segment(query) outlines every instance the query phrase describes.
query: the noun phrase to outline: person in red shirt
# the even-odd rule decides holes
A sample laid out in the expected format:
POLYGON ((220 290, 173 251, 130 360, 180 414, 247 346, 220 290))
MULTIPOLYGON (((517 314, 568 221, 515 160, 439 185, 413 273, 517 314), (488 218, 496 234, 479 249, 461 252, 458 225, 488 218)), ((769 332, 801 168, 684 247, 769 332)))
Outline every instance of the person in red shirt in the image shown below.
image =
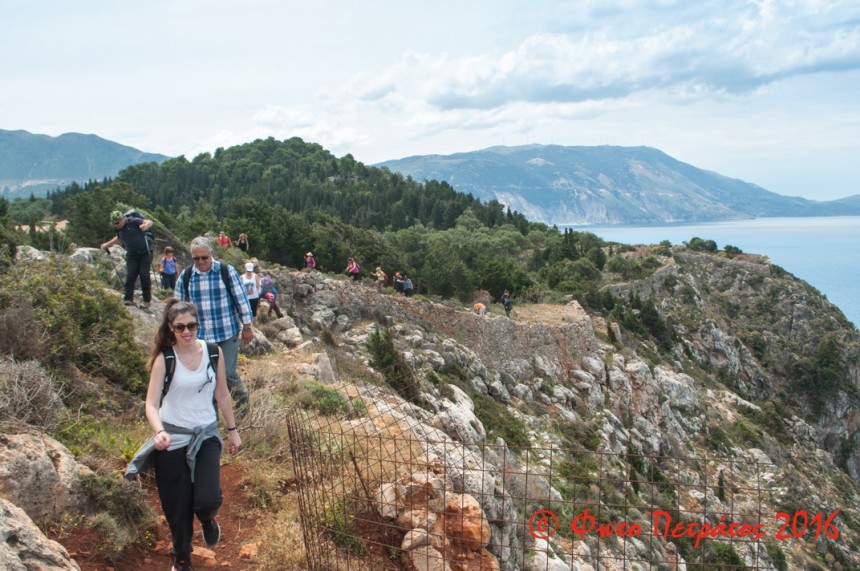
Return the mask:
POLYGON ((229 248, 231 246, 232 242, 229 236, 225 235, 226 234, 222 231, 221 231, 219 236, 218 241, 221 246, 225 248, 229 248))

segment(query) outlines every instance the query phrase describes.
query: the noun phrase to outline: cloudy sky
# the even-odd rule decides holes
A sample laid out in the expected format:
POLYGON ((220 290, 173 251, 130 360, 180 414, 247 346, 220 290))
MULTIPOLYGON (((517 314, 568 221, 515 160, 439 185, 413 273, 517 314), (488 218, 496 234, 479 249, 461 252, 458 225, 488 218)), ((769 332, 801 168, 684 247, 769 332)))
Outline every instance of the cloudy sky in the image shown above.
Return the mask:
POLYGON ((269 136, 281 139, 297 136, 368 164, 418 154, 446 154, 500 145, 542 144, 652 146, 695 166, 752 182, 777 193, 826 200, 860 193, 860 3, 856 0, 528 0, 338 1, 248 0, 151 0, 136 2, 105 0, 0 0, 0 127, 56 136, 66 132, 90 133, 149 152, 188 156, 269 136))

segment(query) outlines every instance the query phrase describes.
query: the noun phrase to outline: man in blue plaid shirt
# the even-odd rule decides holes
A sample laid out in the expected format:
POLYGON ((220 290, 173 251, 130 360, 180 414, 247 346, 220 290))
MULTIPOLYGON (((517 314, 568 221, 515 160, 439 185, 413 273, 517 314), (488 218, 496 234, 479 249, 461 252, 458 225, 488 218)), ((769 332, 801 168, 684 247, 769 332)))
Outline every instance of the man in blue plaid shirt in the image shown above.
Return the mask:
POLYGON ((251 306, 236 270, 224 262, 214 260, 211 240, 205 237, 196 237, 191 241, 190 249, 194 265, 184 270, 177 282, 174 294, 179 300, 193 302, 197 307, 199 324, 198 337, 208 342, 217 343, 222 350, 228 386, 238 409, 247 406, 249 393, 237 371, 239 349, 238 340, 240 333, 243 342, 248 343, 253 339, 251 306), (226 283, 221 274, 221 264, 226 264, 229 278, 226 283), (185 279, 185 272, 190 272, 190 279, 185 279))

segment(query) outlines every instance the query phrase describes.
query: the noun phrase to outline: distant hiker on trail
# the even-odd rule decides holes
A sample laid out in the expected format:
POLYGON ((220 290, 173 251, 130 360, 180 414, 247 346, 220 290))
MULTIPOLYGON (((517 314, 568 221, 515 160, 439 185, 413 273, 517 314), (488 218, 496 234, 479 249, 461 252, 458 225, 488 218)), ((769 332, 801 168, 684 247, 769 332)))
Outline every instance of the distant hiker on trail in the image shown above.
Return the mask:
POLYGON ((283 315, 278 303, 279 292, 276 287, 273 279, 269 276, 264 276, 261 281, 261 297, 266 300, 269 306, 267 315, 269 318, 274 310, 278 318, 282 318, 283 315))
POLYGON ((405 274, 403 275, 404 281, 404 287, 403 292, 405 297, 410 297, 413 292, 413 285, 411 279, 405 274))
POLYGON ((240 334, 244 343, 250 343, 253 338, 251 307, 239 276, 235 269, 226 263, 214 260, 211 239, 200 236, 193 239, 190 245, 193 266, 187 268, 180 274, 174 294, 177 299, 197 304, 200 317, 199 337, 207 341, 217 343, 223 352, 228 386, 238 407, 245 407, 248 402, 248 392, 237 371, 239 347, 238 342, 240 334))
POLYGON ((501 297, 501 302, 503 303, 506 317, 510 318, 510 315, 512 307, 512 302, 510 298, 510 295, 507 289, 505 289, 501 297))
POLYGON ((479 317, 484 317, 486 313, 487 309, 485 305, 483 303, 479 302, 475 304, 474 303, 474 308, 476 311, 479 317))
POLYGON ((401 273, 402 272, 396 272, 393 278, 393 284, 396 292, 402 294, 404 293, 404 289, 405 279, 401 273))
POLYGON ((177 261, 174 255, 174 250, 170 245, 164 248, 164 253, 158 265, 158 270, 161 276, 162 288, 171 291, 175 288, 177 272, 177 261))
POLYGON ((225 234, 222 230, 219 235, 218 241, 221 246, 225 248, 229 248, 231 246, 232 242, 229 236, 225 235, 225 234))
POLYGON ((247 253, 249 249, 249 243, 247 235, 244 233, 240 233, 234 245, 242 251, 242 252, 247 253))
POLYGON ((303 269, 307 270, 311 270, 316 269, 316 260, 311 252, 307 252, 304 258, 304 267, 303 269))
POLYGON ((259 276, 255 271, 255 264, 249 261, 245 265, 245 272, 240 278, 251 306, 251 312, 256 324, 256 318, 261 292, 261 281, 259 276))
POLYGON ((220 459, 223 448, 215 402, 223 415, 227 426, 227 449, 232 456, 238 452, 241 442, 227 385, 224 356, 219 346, 197 339, 196 333, 199 325, 197 309, 193 304, 169 298, 156 332, 147 366, 150 376, 145 403, 145 414, 154 436, 141 446, 127 467, 125 477, 132 480, 135 475, 154 468, 160 502, 171 532, 174 560, 172 571, 190 571, 195 516, 201 523, 205 545, 212 547, 219 543, 222 531, 215 517, 222 503, 220 476, 220 459))
POLYGON ((387 274, 383 271, 381 267, 377 266, 375 270, 373 275, 376 277, 375 284, 380 290, 385 287, 387 279, 387 274))
POLYGON ((355 281, 360 280, 360 267, 353 258, 349 258, 347 266, 345 270, 346 274, 351 277, 355 281))
POLYGON ((101 244, 100 248, 106 250, 121 241, 126 249, 126 274, 124 297, 123 304, 128 305, 134 305, 134 287, 139 276, 143 299, 142 308, 148 308, 151 300, 151 280, 150 276, 152 260, 152 250, 151 233, 148 232, 152 226, 153 222, 144 218, 133 210, 131 214, 125 214, 115 210, 110 215, 110 220, 116 235, 110 240, 101 244))

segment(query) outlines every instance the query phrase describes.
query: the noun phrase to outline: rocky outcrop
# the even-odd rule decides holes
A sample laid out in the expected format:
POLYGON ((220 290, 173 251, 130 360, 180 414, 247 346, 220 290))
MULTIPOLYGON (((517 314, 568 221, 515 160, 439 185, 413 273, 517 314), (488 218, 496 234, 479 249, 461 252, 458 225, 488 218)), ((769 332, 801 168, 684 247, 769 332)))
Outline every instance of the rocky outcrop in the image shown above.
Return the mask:
POLYGON ((67 514, 85 514, 90 506, 81 483, 81 475, 91 473, 90 469, 77 463, 71 453, 62 445, 46 435, 33 431, 0 434, 0 568, 11 570, 57 570, 80 569, 61 544, 47 538, 34 521, 43 524, 59 521, 67 514))
POLYGON ((401 557, 406 568, 418 571, 432 570, 445 571, 500 570, 499 562, 486 548, 490 541, 492 533, 487 519, 481 506, 475 498, 468 494, 446 493, 442 480, 433 474, 425 473, 415 473, 396 482, 381 484, 376 495, 376 509, 380 516, 393 522, 405 532, 401 545, 401 557))
POLYGON ((88 508, 88 501, 81 484, 81 475, 92 473, 90 469, 78 463, 68 449, 50 437, 34 432, 25 432, 16 434, 0 434, 0 496, 22 508, 34 520, 40 522, 56 521, 66 513, 84 513, 88 508))
POLYGON ((47 538, 33 522, 25 511, 6 499, 0 498, 0 568, 10 571, 56 571, 81 570, 78 565, 61 544, 47 538))
POLYGON ((362 287, 346 280, 325 279, 317 272, 282 272, 277 274, 278 283, 284 292, 294 292, 292 297, 281 296, 289 314, 310 331, 329 329, 340 332, 349 330, 358 322, 380 318, 384 322, 417 324, 459 341, 460 345, 469 349, 485 367, 490 367, 515 379, 527 379, 537 375, 563 379, 581 356, 600 352, 600 347, 591 318, 576 302, 559 308, 561 325, 549 325, 516 321, 500 317, 480 318, 472 313, 459 311, 432 302, 380 294, 373 288, 362 287))

